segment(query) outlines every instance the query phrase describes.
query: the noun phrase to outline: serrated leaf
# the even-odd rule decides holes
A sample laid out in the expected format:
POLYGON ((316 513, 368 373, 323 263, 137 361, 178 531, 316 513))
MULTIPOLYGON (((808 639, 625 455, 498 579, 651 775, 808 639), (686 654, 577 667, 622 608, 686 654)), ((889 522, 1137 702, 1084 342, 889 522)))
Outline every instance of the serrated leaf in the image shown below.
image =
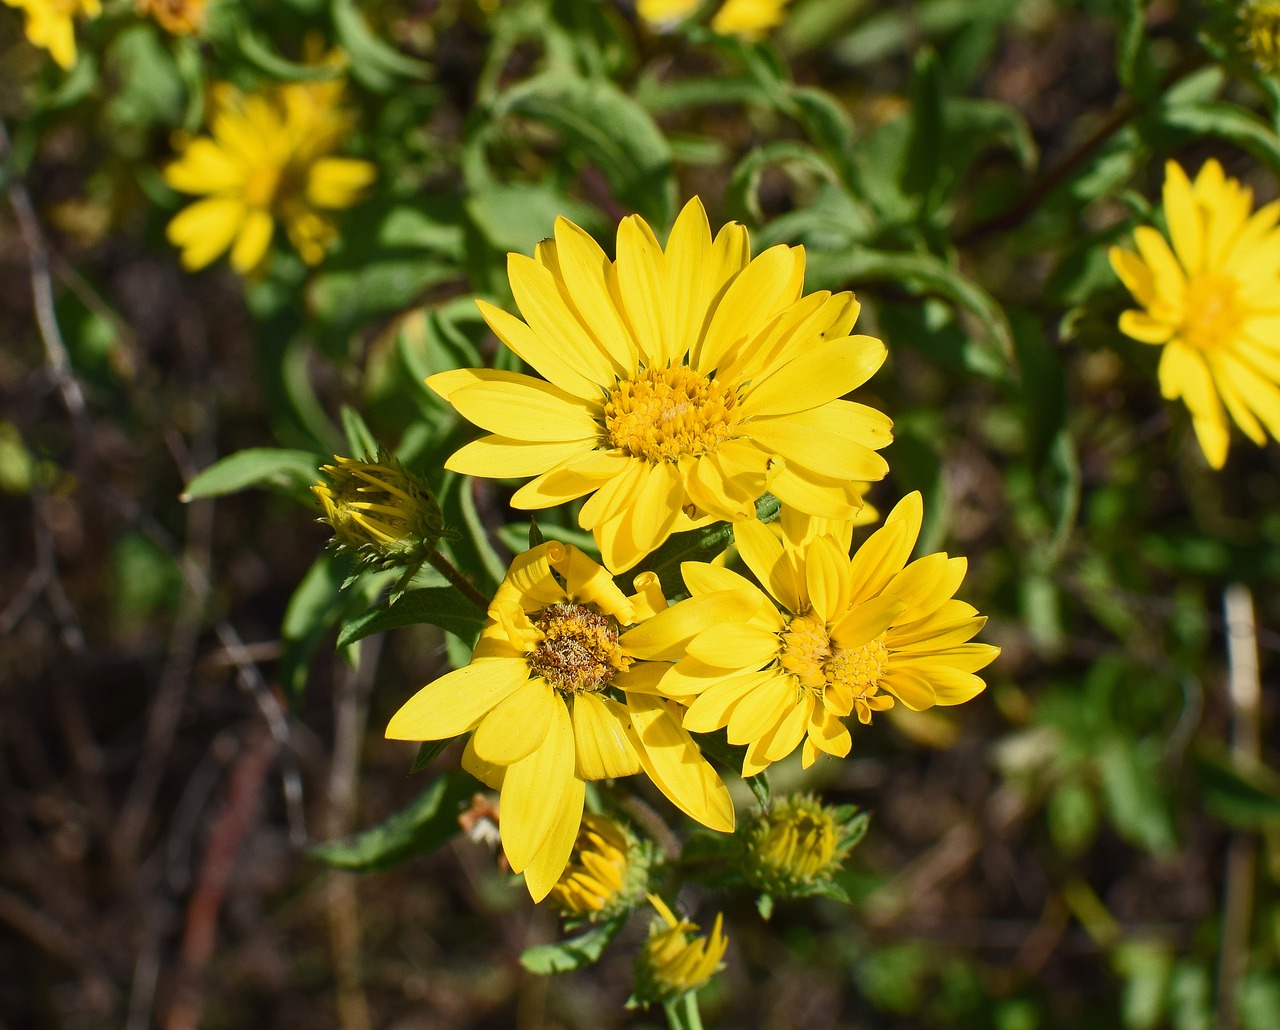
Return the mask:
POLYGON ((256 486, 267 486, 281 489, 304 498, 310 486, 319 479, 319 466, 327 459, 312 452, 271 448, 249 448, 223 458, 194 476, 181 496, 184 501, 205 497, 221 496, 256 486))
POLYGON ((675 200, 675 186, 671 171, 671 153, 665 137, 645 109, 607 80, 592 80, 560 72, 547 72, 514 87, 499 97, 493 110, 496 119, 516 114, 532 118, 558 130, 567 144, 598 166, 607 178, 617 200, 659 226, 669 224, 675 200))
POLYGON ((347 870, 368 872, 386 869, 406 859, 436 849, 459 831, 458 814, 464 803, 476 789, 476 781, 464 774, 444 774, 435 780, 408 806, 378 826, 339 840, 322 843, 312 848, 309 854, 328 865, 347 870))
POLYGON ((1247 769, 1226 754, 1203 753, 1197 756, 1196 769, 1207 810, 1216 817, 1235 826, 1255 827, 1280 823, 1280 775, 1263 766, 1247 769))
POLYGON ((525 950, 520 957, 521 964, 532 973, 543 975, 571 972, 595 963, 608 945, 627 921, 627 914, 623 914, 593 927, 585 933, 566 941, 533 947, 525 950))
POLYGON ((486 616, 451 587, 426 587, 405 592, 398 599, 384 607, 365 613, 350 621, 344 626, 338 638, 337 647, 341 649, 371 634, 413 625, 430 624, 472 640, 483 627, 486 616))

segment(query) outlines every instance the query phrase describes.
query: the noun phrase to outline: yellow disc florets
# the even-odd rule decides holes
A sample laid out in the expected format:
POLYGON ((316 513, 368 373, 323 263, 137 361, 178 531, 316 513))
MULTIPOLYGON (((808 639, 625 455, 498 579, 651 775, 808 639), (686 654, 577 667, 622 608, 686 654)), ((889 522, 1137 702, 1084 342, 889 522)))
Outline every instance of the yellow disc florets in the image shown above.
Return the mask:
POLYGON ((812 613, 795 615, 781 636, 782 646, 780 661, 783 668, 797 676, 803 686, 811 690, 820 691, 825 687, 827 680, 824 668, 831 654, 831 644, 824 622, 812 613))
POLYGON ((1229 344, 1238 337, 1245 318, 1237 297, 1237 280, 1233 277, 1204 273, 1190 277, 1186 290, 1180 335, 1186 343, 1202 351, 1212 351, 1224 344, 1229 344))
POLYGON ((713 452, 732 435, 736 424, 734 392, 715 378, 708 378, 685 365, 642 370, 633 378, 619 382, 612 390, 604 406, 605 427, 611 445, 652 462, 675 461, 686 455, 698 456, 713 452))
POLYGON ((543 636, 528 657, 530 668, 561 692, 570 694, 600 690, 607 686, 618 672, 626 669, 632 661, 618 647, 618 626, 613 619, 600 613, 590 606, 572 603, 557 603, 543 609, 531 620, 543 636))

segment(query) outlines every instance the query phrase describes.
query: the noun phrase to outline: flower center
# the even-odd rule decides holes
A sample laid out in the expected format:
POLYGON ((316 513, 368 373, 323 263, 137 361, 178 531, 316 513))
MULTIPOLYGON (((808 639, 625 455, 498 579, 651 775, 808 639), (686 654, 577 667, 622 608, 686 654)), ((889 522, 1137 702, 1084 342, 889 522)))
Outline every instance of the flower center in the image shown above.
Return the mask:
POLYGON ((736 394, 717 379, 706 377, 683 364, 664 368, 644 369, 632 379, 621 381, 612 390, 604 407, 605 426, 611 444, 632 455, 655 462, 714 452, 722 442, 731 437, 735 423, 736 394))
POLYGON ((782 636, 782 648, 780 662, 783 668, 797 676, 803 686, 811 690, 820 691, 826 686, 827 678, 823 669, 832 653, 829 639, 824 623, 812 613, 793 616, 782 636))
POLYGON ((531 669, 558 690, 568 693, 601 690, 612 681, 617 672, 625 670, 632 662, 617 645, 618 629, 613 620, 587 606, 571 603, 557 603, 544 608, 531 620, 544 636, 527 658, 531 669))
POLYGON ((855 698, 875 693, 882 670, 889 653, 882 639, 876 639, 858 648, 850 649, 835 648, 825 668, 826 676, 834 684, 840 684, 852 692, 855 698))
POLYGON ((1203 273, 1191 278, 1187 285, 1181 335, 1188 344, 1204 351, 1213 350, 1229 342, 1237 336, 1244 320, 1242 308, 1237 297, 1236 281, 1231 277, 1210 273, 1203 273))

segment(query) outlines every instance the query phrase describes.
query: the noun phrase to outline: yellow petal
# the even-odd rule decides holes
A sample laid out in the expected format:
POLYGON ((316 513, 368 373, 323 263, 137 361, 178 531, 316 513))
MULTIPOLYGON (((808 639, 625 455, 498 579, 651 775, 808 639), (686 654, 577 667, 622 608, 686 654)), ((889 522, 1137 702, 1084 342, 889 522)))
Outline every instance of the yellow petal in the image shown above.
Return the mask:
POLYGON ((748 590, 717 591, 682 601, 620 636, 618 642, 626 654, 646 660, 675 661, 685 656, 689 642, 702 631, 717 623, 747 621, 761 605, 769 602, 755 587, 748 590))
POLYGON ((733 804, 724 783, 705 759, 690 734, 679 725, 678 706, 659 698, 636 694, 627 696, 627 706, 631 716, 633 743, 646 773, 674 805, 705 826, 721 832, 732 832, 735 822, 733 804))
POLYGON ((567 708, 557 695, 553 707, 546 738, 540 747, 524 759, 508 766, 500 797, 500 828, 504 852, 514 872, 522 872, 555 831, 565 809, 571 808, 575 761, 573 730, 567 708))
POLYGON ((810 542, 805 558, 805 571, 807 591, 813 610, 824 623, 830 624, 840 617, 848 607, 850 599, 849 559, 830 536, 819 536, 810 542))
POLYGON ((753 384, 742 405, 742 416, 777 415, 800 411, 825 404, 865 383, 882 365, 887 352, 883 342, 869 336, 853 336, 834 340, 825 340, 799 355, 757 385, 753 384))
POLYGON ((1202 269, 1204 247, 1203 224, 1199 207, 1193 195, 1191 184, 1180 166, 1171 161, 1166 163, 1166 176, 1163 189, 1164 209, 1174 248, 1184 269, 1192 275, 1199 273, 1202 269))
POLYGON ((323 157, 316 160, 309 170, 306 191, 307 200, 316 207, 327 209, 340 209, 350 207, 359 202, 365 190, 377 177, 376 167, 369 162, 352 158, 334 157, 323 157))
POLYGON ((422 688, 392 717, 386 731, 387 739, 423 741, 449 739, 470 729, 488 712, 520 687, 529 677, 529 669, 523 658, 492 658, 479 660, 443 676, 422 688))
POLYGON ((184 209, 170 221, 167 230, 168 239, 182 250, 181 260, 185 269, 193 271, 207 266, 231 246, 247 214, 244 204, 239 199, 219 197, 198 201, 184 209))
POLYGON ((629 715, 625 707, 617 702, 593 693, 583 692, 574 698, 572 717, 576 751, 576 775, 585 780, 598 780, 633 775, 641 770, 640 761, 626 731, 629 715))
POLYGON ((687 649, 690 656, 708 664, 724 669, 736 669, 757 668, 776 657, 781 645, 776 634, 763 627, 745 623, 724 623, 706 629, 691 640, 687 649))
POLYGON ((745 563, 768 590, 790 612, 797 613, 808 605, 807 593, 790 560, 785 556, 782 543, 766 526, 756 521, 736 523, 733 528, 735 542, 745 563))
POLYGON ((760 254, 733 280, 717 305, 700 347, 692 357, 692 365, 706 374, 719 367, 733 350, 761 331, 781 312, 800 298, 795 279, 796 264, 802 260, 802 249, 779 244, 760 254))
POLYGON ((694 197, 684 207, 677 218, 668 239, 665 253, 667 278, 665 288, 667 325, 665 331, 666 339, 680 342, 684 348, 694 347, 702 334, 708 311, 711 266, 712 238, 706 213, 699 198, 694 197))
POLYGON ((534 259, 511 253, 508 257, 508 272, 511 287, 521 313, 535 335, 551 350, 560 354, 586 378, 598 384, 611 383, 617 375, 631 372, 617 367, 596 338, 579 320, 564 298, 553 274, 534 259))
POLYGON ((578 441, 596 436, 600 429, 583 403, 553 386, 531 378, 524 382, 481 382, 453 391, 448 401, 466 418, 487 431, 516 439, 551 442, 578 441))
POLYGON ((274 222, 269 214, 262 210, 251 210, 247 214, 230 254, 230 264, 236 271, 245 274, 254 269, 264 257, 270 244, 274 229, 274 222))
POLYGON ((791 678, 771 670, 746 672, 738 675, 726 676, 720 671, 720 679, 703 688, 683 716, 683 727, 692 732, 710 733, 727 725, 737 705, 754 691, 773 681, 791 682, 791 678))
POLYGON ((528 756, 545 738, 556 701, 553 689, 545 680, 537 677, 523 684, 488 713, 480 722, 471 740, 474 752, 481 761, 497 765, 507 766, 528 756))
POLYGON ((759 739, 780 724, 800 701, 795 681, 789 677, 773 676, 746 695, 733 707, 727 726, 727 740, 734 745, 746 744, 759 739))
POLYGON ((523 321, 485 301, 477 299, 477 306, 486 322, 502 342, 514 353, 553 384, 576 398, 593 402, 599 398, 601 387, 586 375, 567 353, 548 344, 523 321))
POLYGON ((784 458, 776 457, 771 464, 769 489, 783 502, 813 516, 840 521, 847 521, 856 518, 863 505, 860 491, 853 481, 826 476, 797 465, 792 467, 784 458))
POLYGON ((913 670, 901 669, 893 669, 882 676, 879 682, 880 687, 894 696, 912 711, 921 711, 932 707, 937 701, 936 693, 928 681, 913 670))
POLYGON ((896 596, 878 596, 855 605, 832 627, 831 638, 840 648, 856 649, 874 640, 887 630, 906 605, 896 596))
MULTIPOLYGON (((445 463, 446 469, 468 475, 489 478, 517 478, 544 473, 571 458, 592 451, 596 442, 591 438, 563 441, 528 441, 492 434, 465 445, 453 453, 445 463)), ((524 508, 547 507, 562 500, 550 500, 545 503, 521 503, 513 506, 524 508)), ((527 502, 539 499, 536 491, 525 495, 522 499, 527 502)))
POLYGON ((546 897, 559 879, 567 865, 581 826, 585 794, 585 784, 575 777, 569 781, 555 827, 524 871, 524 879, 532 899, 536 904, 546 897))
POLYGON ((591 235, 567 219, 558 218, 555 224, 555 237, 559 272, 572 305, 580 314, 606 352, 619 376, 626 377, 633 373, 639 366, 639 349, 614 300, 610 284, 612 264, 591 235))
POLYGON ((618 229, 616 275, 623 310, 638 346, 640 360, 648 366, 661 366, 676 359, 687 345, 682 341, 667 341, 664 287, 667 278, 665 257, 649 225, 636 214, 623 219, 618 229))

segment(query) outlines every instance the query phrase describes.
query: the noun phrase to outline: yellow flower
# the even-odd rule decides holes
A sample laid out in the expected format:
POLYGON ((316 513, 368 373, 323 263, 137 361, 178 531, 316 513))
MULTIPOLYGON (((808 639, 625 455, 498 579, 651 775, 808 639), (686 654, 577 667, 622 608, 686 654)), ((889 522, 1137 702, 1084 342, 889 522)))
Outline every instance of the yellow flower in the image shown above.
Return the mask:
POLYGON ((784 19, 783 10, 790 0, 726 0, 712 19, 711 28, 717 32, 728 35, 734 35, 749 41, 759 40, 784 19))
POLYGON ((330 482, 322 480, 311 487, 324 511, 323 520, 334 529, 334 546, 355 552, 370 561, 384 560, 393 563, 412 556, 423 558, 446 532, 440 509, 428 486, 409 471, 393 456, 381 452, 376 463, 335 456, 336 465, 325 465, 320 470, 330 482))
POLYGON ((550 893, 551 900, 568 916, 594 919, 610 916, 629 906, 642 889, 647 878, 647 866, 639 844, 623 826, 606 817, 586 812, 569 862, 550 893))
POLYGON ((1241 34, 1245 49, 1259 69, 1270 74, 1280 70, 1280 0, 1255 0, 1241 5, 1239 13, 1241 34))
POLYGON ((647 25, 662 30, 669 29, 685 19, 701 5, 702 0, 637 0, 636 7, 637 14, 647 25))
POLYGON ((90 19, 98 17, 101 12, 101 0, 3 0, 8 6, 20 8, 25 12, 25 34, 30 43, 37 47, 48 50, 55 62, 64 69, 69 69, 76 61, 76 47, 73 24, 75 14, 81 14, 90 19))
POLYGON ((696 936, 697 925, 684 918, 677 919, 662 899, 650 893, 648 898, 660 917, 652 921, 649 934, 637 958, 635 999, 642 1005, 667 1000, 701 988, 723 965, 722 960, 727 948, 727 939, 722 931, 723 914, 717 913, 710 937, 696 936))
POLYGON ((182 249, 182 263, 188 270, 202 269, 230 247, 230 262, 237 271, 248 272, 266 255, 278 219, 301 257, 309 264, 318 263, 338 230, 325 211, 353 206, 376 176, 375 167, 367 161, 331 156, 350 132, 352 119, 340 106, 343 83, 333 80, 282 84, 269 92, 244 95, 226 83, 214 87, 211 135, 187 140, 178 159, 169 165, 163 176, 170 186, 185 193, 206 195, 179 213, 168 225, 168 239, 182 249))
POLYGON ((728 833, 734 826, 734 810, 725 786, 680 723, 680 708, 655 691, 666 665, 642 659, 652 633, 684 638, 723 618, 742 617, 740 598, 716 596, 679 615, 667 607, 654 574, 635 577, 636 594, 625 596, 601 566, 573 547, 549 541, 517 557, 489 607, 489 618, 469 664, 425 686, 394 715, 385 734, 394 740, 445 740, 473 730, 463 764, 489 786, 500 789, 500 827, 504 851, 514 872, 523 872, 532 897, 539 901, 552 889, 568 861, 582 818, 585 782, 644 772, 677 807, 710 828, 728 833))
POLYGON ((803 741, 803 766, 810 766, 821 751, 842 758, 852 746, 844 720, 855 711, 860 722, 869 724, 873 712, 889 709, 896 698, 912 710, 963 703, 984 689, 984 681, 974 674, 998 656, 998 647, 968 641, 986 624, 973 607, 952 597, 966 572, 967 560, 936 553, 907 564, 922 522, 921 495, 912 492, 891 511, 885 523, 849 558, 849 527, 821 525, 783 509, 783 542, 757 521, 734 526, 741 558, 782 607, 781 611, 751 582, 733 571, 687 561, 681 570, 694 602, 705 594, 753 593, 756 611, 747 621, 721 623, 694 635, 685 646, 687 654, 664 675, 659 690, 690 704, 683 725, 692 732, 710 732, 727 725, 729 743, 748 745, 742 773, 749 777, 788 755, 803 741))
POLYGON ((208 0, 137 0, 137 11, 143 16, 150 14, 160 26, 173 35, 193 35, 202 32, 206 20, 208 0))
POLYGON ((1167 162, 1163 198, 1172 247, 1156 229, 1144 225, 1134 231, 1138 254, 1116 247, 1110 250, 1111 265, 1143 310, 1125 310, 1118 324, 1123 333, 1141 342, 1163 346, 1158 378, 1165 399, 1183 398, 1189 410, 1198 440, 1209 464, 1217 470, 1225 464, 1229 442, 1229 417, 1259 446, 1265 445, 1267 432, 1280 439, 1280 240, 1280 202, 1274 202, 1251 214, 1253 192, 1234 179, 1226 178, 1218 161, 1208 160, 1192 184, 1178 164, 1167 162))
POLYGON ((834 813, 811 797, 802 795, 779 800, 770 811, 759 814, 748 832, 751 880, 767 885, 776 881, 789 885, 800 885, 829 874, 839 867, 841 835, 834 813))
POLYGON ((863 383, 882 365, 886 347, 871 336, 849 336, 860 306, 850 293, 802 295, 804 249, 778 245, 751 260, 746 229, 733 222, 712 239, 704 208, 696 198, 683 208, 664 252, 647 224, 636 215, 623 220, 617 234, 617 261, 610 261, 591 237, 567 219, 557 219, 554 239, 540 244, 533 259, 510 254, 507 271, 525 322, 481 301, 481 312, 501 341, 547 379, 479 368, 432 375, 427 384, 470 420, 492 434, 463 447, 445 463, 448 469, 479 477, 536 477, 514 494, 513 506, 538 510, 590 494, 579 515, 580 526, 592 532, 608 569, 627 570, 674 533, 717 521, 755 518, 754 501, 767 490, 798 509, 829 518, 853 518, 861 506, 859 483, 881 479, 889 467, 876 450, 891 441, 891 421, 878 410, 840 398, 863 383))

